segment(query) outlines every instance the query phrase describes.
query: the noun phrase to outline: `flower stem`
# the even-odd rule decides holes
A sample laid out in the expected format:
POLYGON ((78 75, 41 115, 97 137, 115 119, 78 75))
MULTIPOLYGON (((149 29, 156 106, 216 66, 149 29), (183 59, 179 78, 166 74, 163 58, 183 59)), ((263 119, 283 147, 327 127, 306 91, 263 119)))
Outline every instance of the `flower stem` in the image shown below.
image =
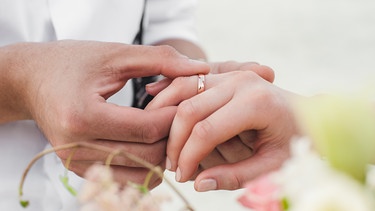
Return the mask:
MULTIPOLYGON (((26 177, 31 168, 35 163, 37 161, 44 156, 51 153, 63 150, 71 149, 86 148, 105 152, 109 154, 106 160, 105 165, 109 166, 115 156, 123 156, 145 167, 151 171, 147 176, 144 184, 148 185, 151 178, 154 173, 160 178, 164 180, 185 204, 187 210, 193 211, 192 207, 188 201, 183 195, 168 179, 164 177, 163 170, 158 166, 156 166, 130 153, 126 152, 122 150, 114 150, 111 148, 96 144, 85 142, 75 142, 54 147, 50 149, 47 149, 37 154, 29 163, 23 173, 19 186, 19 194, 20 202, 25 208, 28 204, 28 202, 21 199, 23 195, 23 188, 26 177)), ((73 151, 67 162, 65 166, 68 168, 70 164, 73 155, 76 151, 73 151)))

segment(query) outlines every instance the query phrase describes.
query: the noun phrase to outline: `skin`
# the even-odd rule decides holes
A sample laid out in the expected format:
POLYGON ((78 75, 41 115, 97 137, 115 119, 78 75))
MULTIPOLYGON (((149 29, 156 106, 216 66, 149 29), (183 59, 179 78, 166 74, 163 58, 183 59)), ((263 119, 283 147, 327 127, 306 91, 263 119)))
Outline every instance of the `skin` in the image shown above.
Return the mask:
MULTIPOLYGON (((0 123, 4 123, 18 120, 34 120, 53 146, 82 141, 96 143, 116 149, 126 150, 156 165, 164 165, 166 140, 176 109, 175 107, 166 107, 149 111, 115 105, 105 102, 109 97, 121 89, 130 78, 154 75, 162 75, 169 78, 173 78, 183 75, 194 75, 200 73, 208 73, 210 69, 207 64, 189 59, 177 52, 174 48, 167 46, 136 46, 114 43, 69 40, 44 43, 22 43, 0 47, 0 123)), ((142 183, 148 170, 129 160, 116 156, 112 163, 116 180, 125 183, 129 180, 135 182, 142 183)), ((107 154, 91 150, 76 150, 69 167, 76 174, 81 176, 92 163, 106 160, 107 154)), ((70 150, 56 152, 64 163, 71 153, 70 150)), ((151 186, 155 186, 161 182, 155 178, 151 181, 151 186)))
MULTIPOLYGON (((197 76, 175 78, 169 86, 164 82, 149 85, 147 88, 150 93, 157 94, 153 101, 148 105, 147 110, 159 109, 173 105, 178 106, 171 128, 168 140, 167 151, 168 160, 167 168, 176 172, 176 180, 182 182, 187 181, 199 167, 200 162, 211 153, 228 150, 222 155, 226 162, 203 171, 198 175, 195 181, 195 189, 199 191, 222 189, 234 190, 242 187, 244 183, 264 173, 277 169, 289 155, 289 140, 300 133, 292 109, 292 99, 302 97, 275 86, 252 71, 233 71, 228 73, 218 74, 210 74, 206 76, 206 84, 204 93, 197 94, 197 76), (241 159, 230 160, 240 154, 247 154, 241 159)), ((254 63, 248 70, 259 70, 268 68, 254 63)))
POLYGON ((177 50, 180 53, 190 58, 191 59, 205 61, 207 60, 207 57, 202 48, 196 44, 186 40, 178 39, 169 39, 167 40, 163 40, 157 43, 153 44, 153 45, 157 46, 164 45, 170 46, 177 50))
MULTIPOLYGON (((0 101, 0 123, 21 120, 34 120, 53 146, 82 141, 90 142, 129 152, 153 164, 164 168, 165 164, 166 142, 172 122, 177 110, 175 106, 166 107, 150 111, 114 105, 106 102, 108 98, 122 88, 130 78, 162 74, 170 81, 177 76, 190 75, 195 75, 199 73, 218 73, 241 69, 246 69, 255 63, 239 63, 231 62, 206 64, 188 59, 188 57, 196 59, 205 60, 206 56, 200 47, 193 43, 183 40, 173 39, 154 44, 160 47, 126 45, 117 43, 109 43, 85 41, 59 41, 47 43, 21 43, 7 46, 0 48, 0 101)), ((115 157, 112 163, 115 179, 125 185, 129 181, 143 183, 148 171, 140 165, 122 157, 115 157)), ((69 169, 81 177, 88 167, 94 163, 103 161, 107 158, 107 154, 92 150, 81 149, 76 151, 69 165, 69 169)), ((194 178, 202 170, 229 162, 221 155, 231 154, 232 148, 220 149, 220 153, 212 153, 200 162, 200 169, 190 178, 194 178)), ((272 82, 274 75, 271 69, 260 69, 258 73, 272 82)), ((71 154, 70 150, 56 152, 64 163, 71 154)), ((248 156, 247 150, 232 157, 233 162, 248 156)), ((152 177, 150 188, 154 187, 162 181, 156 177, 152 177)))
MULTIPOLYGON (((217 147, 212 151, 204 158, 200 162, 197 169, 194 173, 190 178, 190 180, 194 180, 201 172, 207 169, 220 165, 237 162, 245 159, 251 156, 252 149, 244 144, 240 140, 239 142, 240 136, 235 136, 222 145, 217 147)), ((263 78, 269 82, 273 82, 274 78, 274 71, 269 67, 260 65, 254 62, 242 62, 228 61, 226 62, 217 62, 209 63, 210 67, 210 73, 215 74, 224 73, 234 71, 248 71, 249 69, 263 78)), ((167 78, 163 80, 156 83, 147 85, 146 88, 149 93, 150 94, 155 96, 161 90, 168 86, 172 81, 172 79, 167 78)), ((182 89, 180 93, 186 93, 186 89, 182 89)), ((145 109, 152 109, 152 104, 145 109)), ((171 164, 167 161, 167 165, 171 164)), ((169 170, 171 168, 168 166, 169 170)), ((184 80, 183 78, 180 80, 184 80)))
MULTIPOLYGON (((226 142, 229 147, 220 146, 215 149, 200 162, 197 170, 194 174, 190 179, 194 180, 198 174, 206 169, 219 165, 240 161, 244 159, 249 157, 249 152, 251 149, 243 146, 242 142, 237 141, 238 137, 237 136, 226 142)), ((215 62, 209 63, 210 67, 210 73, 216 74, 240 70, 244 71, 250 69, 256 73, 269 82, 273 82, 274 78, 274 73, 272 69, 265 66, 261 66, 254 62, 241 62, 229 61, 227 62, 215 62)), ((207 57, 200 47, 195 44, 188 41, 176 39, 169 40, 165 40, 155 45, 167 45, 172 46, 181 53, 193 59, 203 61, 207 60, 207 57)), ((171 79, 167 78, 159 83, 159 87, 161 85, 165 87, 171 82, 171 79)), ((151 93, 152 95, 156 95, 156 93, 151 93)))

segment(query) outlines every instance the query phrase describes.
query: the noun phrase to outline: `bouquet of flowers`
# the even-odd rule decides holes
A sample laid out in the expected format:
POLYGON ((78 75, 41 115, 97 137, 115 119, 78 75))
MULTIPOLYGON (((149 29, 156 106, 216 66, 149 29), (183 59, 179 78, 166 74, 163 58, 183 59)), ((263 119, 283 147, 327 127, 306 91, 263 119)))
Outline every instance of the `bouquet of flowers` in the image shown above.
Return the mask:
MULTIPOLYGON (((369 164, 375 161, 375 107, 367 100, 331 97, 314 98, 313 100, 297 103, 296 110, 301 123, 307 137, 299 137, 291 141, 291 156, 278 171, 272 172, 248 183, 243 194, 238 200, 245 206, 255 211, 375 211, 375 168, 369 164)), ((184 203, 185 210, 194 210, 183 195, 164 177, 161 169, 126 152, 113 150, 102 146, 85 143, 75 143, 57 147, 42 152, 34 158, 26 169, 21 181, 19 191, 21 205, 27 207, 29 202, 23 199, 22 187, 28 171, 37 160, 46 154, 61 150, 82 148, 89 148, 109 153, 105 165, 93 165, 87 172, 85 177, 87 181, 78 193, 70 186, 67 175, 61 177, 62 183, 73 195, 77 194, 82 206, 81 211, 92 210, 102 211, 107 210, 113 211, 120 210, 160 210, 162 203, 168 200, 167 196, 152 195, 148 189, 149 178, 154 174, 167 182, 184 203), (124 187, 114 181, 110 167, 111 161, 116 156, 123 156, 141 164, 151 170, 143 185, 130 183, 124 187)), ((69 168, 69 158, 65 164, 69 168)))
POLYGON ((375 169, 369 164, 375 160, 375 108, 366 100, 330 97, 323 97, 312 101, 298 104, 297 109, 302 125, 309 136, 292 141, 291 148, 291 156, 278 171, 267 174, 247 184, 244 194, 238 199, 243 205, 256 211, 371 211, 375 210, 375 169))

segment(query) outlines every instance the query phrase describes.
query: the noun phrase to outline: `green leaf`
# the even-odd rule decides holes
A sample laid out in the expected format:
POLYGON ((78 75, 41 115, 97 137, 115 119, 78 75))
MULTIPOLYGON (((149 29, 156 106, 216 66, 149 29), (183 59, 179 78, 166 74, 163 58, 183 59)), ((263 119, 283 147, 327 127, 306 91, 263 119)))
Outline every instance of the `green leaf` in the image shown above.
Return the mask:
POLYGON ((357 180, 363 183, 365 179, 367 164, 374 160, 375 150, 375 107, 370 102, 370 100, 362 99, 352 99, 341 97, 326 97, 319 97, 299 103, 297 107, 302 125, 313 140, 315 145, 320 153, 328 160, 332 167, 345 173, 351 176, 357 180))
POLYGON ((74 196, 78 195, 77 194, 77 191, 69 184, 69 180, 68 176, 60 176, 60 180, 66 189, 74 196))
POLYGON ((283 197, 285 198, 282 198, 281 202, 282 208, 283 211, 287 211, 289 208, 289 200, 288 202, 287 198, 283 197))
POLYGON ((29 205, 29 201, 27 200, 20 200, 20 204, 23 208, 27 208, 29 205))
POLYGON ((149 193, 149 190, 146 186, 142 185, 138 185, 138 188, 141 193, 145 194, 149 193))

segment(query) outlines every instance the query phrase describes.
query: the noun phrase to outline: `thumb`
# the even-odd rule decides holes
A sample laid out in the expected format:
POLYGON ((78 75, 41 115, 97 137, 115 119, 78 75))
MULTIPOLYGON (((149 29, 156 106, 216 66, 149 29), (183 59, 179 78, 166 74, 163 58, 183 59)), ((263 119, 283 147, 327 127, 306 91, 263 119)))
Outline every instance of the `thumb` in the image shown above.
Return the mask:
POLYGON ((194 184, 194 187, 197 191, 202 192, 212 190, 235 190, 243 187, 245 183, 263 174, 279 168, 281 164, 280 160, 277 156, 273 157, 269 157, 263 156, 255 155, 250 158, 237 163, 231 164, 221 165, 202 171, 197 177, 194 184))

